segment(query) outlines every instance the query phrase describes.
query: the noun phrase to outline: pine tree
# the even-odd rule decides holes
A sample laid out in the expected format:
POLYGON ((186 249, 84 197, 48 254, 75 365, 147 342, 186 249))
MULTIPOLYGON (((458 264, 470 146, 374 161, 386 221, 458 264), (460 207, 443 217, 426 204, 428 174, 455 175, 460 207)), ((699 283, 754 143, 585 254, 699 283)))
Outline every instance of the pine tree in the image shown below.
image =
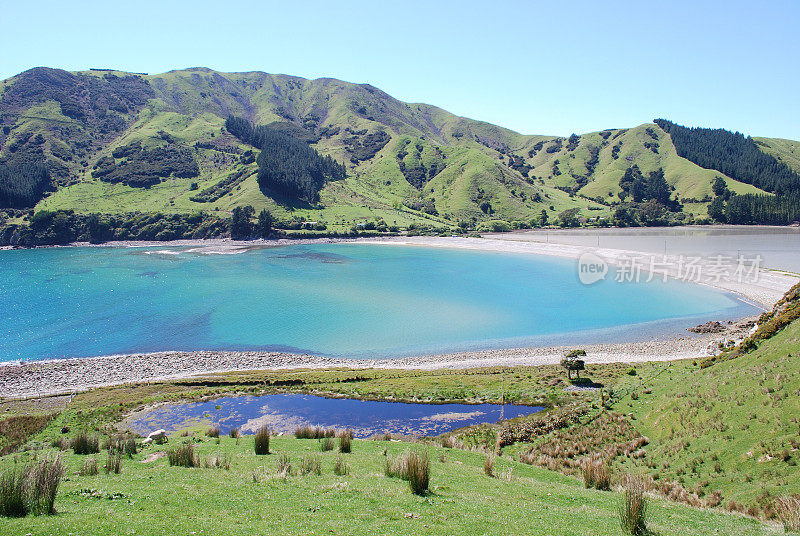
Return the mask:
POLYGON ((255 230, 256 235, 261 238, 268 238, 271 234, 273 223, 273 218, 269 211, 262 209, 258 216, 258 218, 255 230))

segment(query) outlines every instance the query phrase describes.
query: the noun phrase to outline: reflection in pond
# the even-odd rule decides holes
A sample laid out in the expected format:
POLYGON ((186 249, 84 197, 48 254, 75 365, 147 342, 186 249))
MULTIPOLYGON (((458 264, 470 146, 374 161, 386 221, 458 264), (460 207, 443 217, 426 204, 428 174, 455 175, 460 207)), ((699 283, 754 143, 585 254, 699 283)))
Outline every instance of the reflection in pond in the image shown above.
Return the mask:
POLYGON ((157 407, 133 418, 129 424, 134 431, 144 435, 153 430, 163 428, 170 432, 193 425, 218 425, 224 435, 232 428, 239 428, 244 433, 251 433, 266 424, 276 433, 291 433, 301 426, 316 426, 354 429, 356 437, 367 437, 380 433, 429 436, 445 433, 461 427, 484 423, 496 423, 503 418, 508 419, 541 411, 542 407, 535 406, 484 404, 430 404, 365 401, 353 399, 332 399, 309 395, 285 394, 227 397, 205 402, 189 403, 157 407))

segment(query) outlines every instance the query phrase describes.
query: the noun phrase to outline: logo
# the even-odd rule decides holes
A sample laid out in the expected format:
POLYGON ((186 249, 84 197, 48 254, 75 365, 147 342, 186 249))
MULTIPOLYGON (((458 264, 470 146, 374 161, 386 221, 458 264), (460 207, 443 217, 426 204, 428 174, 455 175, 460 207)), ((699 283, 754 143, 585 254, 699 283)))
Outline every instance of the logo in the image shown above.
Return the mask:
POLYGON ((608 265, 606 261, 594 253, 587 252, 580 255, 578 259, 578 274, 580 282, 585 285, 591 285, 604 279, 608 273, 608 265))

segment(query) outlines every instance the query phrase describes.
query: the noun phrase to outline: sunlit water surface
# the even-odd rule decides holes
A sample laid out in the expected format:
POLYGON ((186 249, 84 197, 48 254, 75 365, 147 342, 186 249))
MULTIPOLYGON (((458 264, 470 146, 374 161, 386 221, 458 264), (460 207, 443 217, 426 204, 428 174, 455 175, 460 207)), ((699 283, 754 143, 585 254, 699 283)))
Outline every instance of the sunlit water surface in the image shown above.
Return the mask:
POLYGON ((431 404, 366 401, 351 399, 332 399, 308 395, 286 394, 226 397, 204 402, 172 404, 149 410, 130 419, 128 425, 136 432, 143 435, 162 428, 170 432, 193 426, 218 426, 224 436, 234 427, 247 435, 267 425, 273 433, 291 433, 301 426, 311 426, 327 428, 352 429, 356 437, 366 437, 381 433, 428 436, 442 434, 461 427, 484 423, 495 423, 502 419, 509 419, 541 411, 542 407, 537 406, 482 404, 431 404))
POLYGON ((336 356, 383 357, 487 348, 614 341, 643 338, 666 333, 686 333, 684 328, 709 319, 737 318, 757 311, 729 294, 684 282, 616 283, 613 268, 605 281, 586 287, 578 281, 575 261, 531 255, 406 246, 345 243, 261 248, 234 255, 211 255, 176 247, 98 248, 64 248, 0 251, 0 360, 31 360, 173 350, 229 349, 288 350, 336 356))

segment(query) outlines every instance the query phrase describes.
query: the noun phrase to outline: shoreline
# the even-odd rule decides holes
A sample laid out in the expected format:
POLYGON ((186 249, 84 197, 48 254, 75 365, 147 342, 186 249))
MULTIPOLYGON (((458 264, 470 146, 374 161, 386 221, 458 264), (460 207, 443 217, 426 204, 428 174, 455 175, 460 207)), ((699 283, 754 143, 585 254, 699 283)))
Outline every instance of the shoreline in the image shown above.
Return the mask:
MULTIPOLYGON (((0 390, 3 399, 59 395, 112 385, 180 379, 209 373, 248 370, 272 370, 306 368, 393 368, 413 370, 427 370, 500 366, 534 366, 558 364, 567 346, 532 347, 471 351, 374 360, 337 358, 278 352, 178 351, 49 360, 45 361, 0 363, 0 390)), ((492 252, 541 255, 577 259, 585 254, 591 254, 612 265, 620 266, 633 256, 653 256, 647 253, 625 250, 514 240, 512 235, 506 238, 418 237, 345 238, 258 240, 242 242, 225 239, 193 240, 166 242, 118 242, 98 245, 76 244, 69 246, 110 247, 131 248, 135 247, 188 248, 188 252, 203 254, 237 254, 256 249, 289 245, 348 243, 454 248, 492 252)), ((636 362, 702 358, 711 354, 710 347, 721 340, 737 340, 746 336, 749 328, 738 318, 724 333, 676 335, 635 342, 582 345, 588 352, 586 363, 636 362)), ((757 281, 739 281, 728 278, 705 282, 695 282, 737 295, 739 299, 768 311, 800 278, 795 274, 761 269, 757 281)), ((680 274, 673 269, 657 275, 678 279, 680 274)), ((664 261, 676 263, 677 257, 662 256, 664 261)))
MULTIPOLYGON (((461 369, 501 366, 531 366, 558 365, 564 353, 575 346, 550 346, 472 351, 375 360, 365 359, 332 358, 312 355, 272 352, 198 351, 185 352, 177 351, 51 360, 25 363, 0 363, 0 390, 3 400, 45 397, 75 393, 108 386, 178 380, 210 374, 257 370, 319 369, 323 368, 420 370, 461 369)), ((742 321, 727 325, 724 333, 687 334, 683 336, 634 342, 582 345, 587 352, 586 364, 629 363, 703 358, 713 353, 709 349, 719 341, 742 338, 750 330, 748 322, 742 321)))

